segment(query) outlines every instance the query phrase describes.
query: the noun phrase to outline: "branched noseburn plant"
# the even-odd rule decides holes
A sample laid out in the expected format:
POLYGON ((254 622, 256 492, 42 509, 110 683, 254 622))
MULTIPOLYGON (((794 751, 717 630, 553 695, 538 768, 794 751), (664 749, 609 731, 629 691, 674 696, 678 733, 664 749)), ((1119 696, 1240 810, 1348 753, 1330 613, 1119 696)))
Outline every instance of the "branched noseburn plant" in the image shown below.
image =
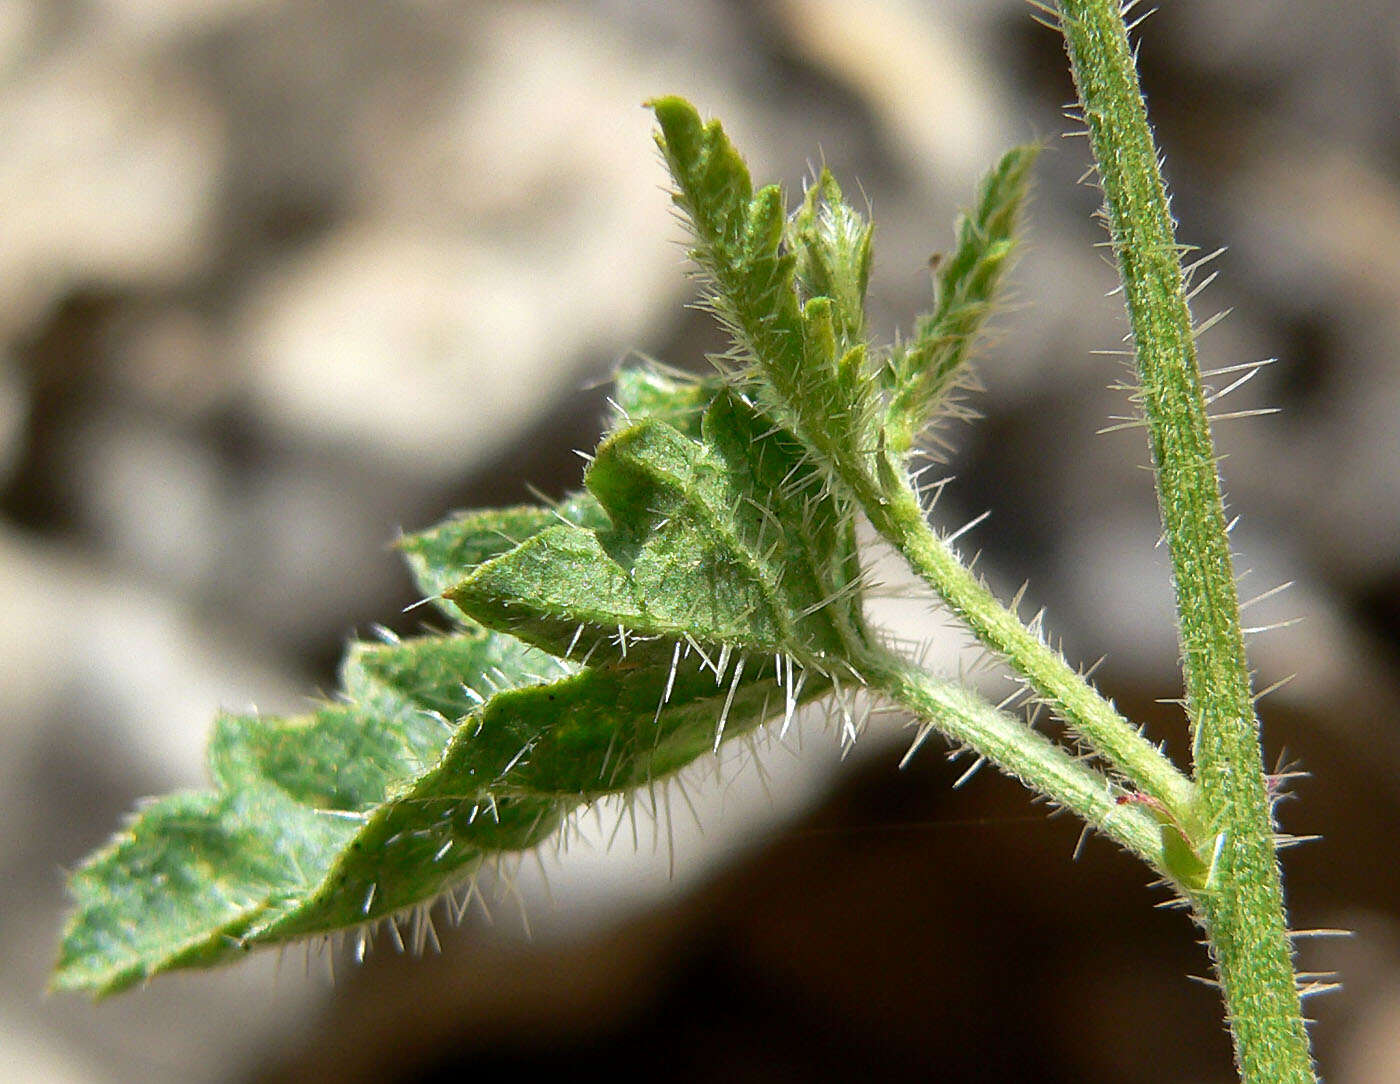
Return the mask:
POLYGON ((360 947, 381 923, 401 945, 400 919, 411 914, 414 939, 430 936, 424 909, 499 855, 535 848, 590 802, 651 787, 768 721, 785 729, 802 706, 829 697, 842 707, 845 740, 858 728, 844 707, 853 690, 911 713, 921 727, 975 753, 1144 860, 1207 934, 1243 1079, 1256 1084, 1313 1080, 1282 903, 1272 811, 1241 638, 1235 587, 1180 258, 1120 10, 1105 0, 1064 0, 1059 11, 1097 162, 1133 330, 1142 403, 1176 583, 1194 769, 1182 772, 1008 605, 1002 605, 929 523, 909 463, 920 436, 958 383, 1008 261, 1035 148, 1014 148, 988 173, 937 277, 936 304, 906 340, 880 350, 867 343, 864 314, 872 230, 823 171, 792 215, 777 185, 754 190, 746 166, 719 126, 676 97, 652 102, 677 205, 690 224, 709 304, 733 337, 712 378, 686 378, 646 364, 618 373, 613 424, 589 462, 582 490, 557 505, 460 514, 401 543, 421 587, 455 623, 453 632, 352 646, 342 667, 340 698, 300 717, 222 716, 208 754, 214 789, 158 799, 76 871, 55 986, 108 994, 172 969, 211 965, 260 945, 349 931, 360 947), (1026 700, 1049 707, 1065 728, 1059 740, 965 688, 933 676, 864 617, 868 577, 855 537, 862 516, 1021 681, 1026 700))

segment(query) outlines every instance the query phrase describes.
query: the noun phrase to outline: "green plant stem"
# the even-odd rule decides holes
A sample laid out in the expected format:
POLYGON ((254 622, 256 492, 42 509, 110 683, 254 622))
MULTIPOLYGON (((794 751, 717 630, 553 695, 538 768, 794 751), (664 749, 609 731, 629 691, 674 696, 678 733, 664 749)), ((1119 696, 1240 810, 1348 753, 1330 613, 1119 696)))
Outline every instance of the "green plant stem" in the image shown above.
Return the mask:
POLYGON ((1107 205, 1109 226, 1135 342, 1142 404, 1149 429, 1161 513, 1174 570, 1186 699, 1203 817, 1216 834, 1210 883, 1194 902, 1213 949, 1242 1079, 1250 1084, 1291 1084, 1314 1080, 1286 925, 1270 803, 1239 618, 1239 606, 1215 460, 1178 247, 1124 21, 1117 0, 1060 0, 1061 22, 1107 205))
POLYGON ((883 485, 854 469, 845 475, 876 530, 903 554, 913 568, 986 645, 1000 654, 1074 731, 1090 747, 1135 788, 1158 801, 1188 837, 1194 837, 1195 788, 1190 781, 1142 734, 995 596, 930 527, 915 492, 893 470, 885 471, 883 485))
POLYGON ((1140 805, 1119 803, 1116 790, 1106 776, 1047 737, 1025 725, 1024 721, 997 709, 961 686, 938 680, 901 657, 874 648, 860 658, 860 671, 871 687, 926 721, 953 742, 965 745, 1041 795, 1071 811, 1170 878, 1161 825, 1140 805))

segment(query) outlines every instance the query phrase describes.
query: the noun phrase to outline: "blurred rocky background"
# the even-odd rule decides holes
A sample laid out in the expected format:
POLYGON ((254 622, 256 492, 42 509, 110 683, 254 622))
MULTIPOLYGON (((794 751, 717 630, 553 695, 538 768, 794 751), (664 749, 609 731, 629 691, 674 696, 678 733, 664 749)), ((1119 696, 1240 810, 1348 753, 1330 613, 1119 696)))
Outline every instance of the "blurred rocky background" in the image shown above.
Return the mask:
MULTIPOLYGON (((821 161, 871 203, 878 223, 872 323, 888 336, 928 300, 927 264, 984 167, 1012 141, 1047 142, 1013 298, 981 363, 980 423, 948 427, 950 483, 936 513, 949 527, 991 508, 972 540, 991 579, 1010 591, 1025 578, 1073 660, 1108 654, 1100 685, 1181 753, 1172 609, 1141 432, 1095 433, 1128 412, 1117 349, 1124 329, 1080 139, 1061 139, 1070 88, 1060 42, 1020 0, 520 3, 411 0, 5 0, 0 5, 0 582, 0 1079, 32 1081, 445 1080, 505 1071, 709 1081, 824 1079, 1227 1082, 1229 1056, 1202 950, 1134 863, 1095 840, 1072 862, 1078 832, 987 771, 954 793, 962 768, 930 749, 897 773, 908 735, 887 719, 844 764, 816 724, 799 759, 769 751, 770 795, 752 767, 699 794, 706 835, 679 826, 675 878, 649 824, 595 850, 543 856, 553 900, 531 862, 423 961, 380 950, 359 968, 325 950, 160 981, 101 1006, 42 994, 62 914, 62 871, 107 837, 140 796, 203 782, 202 749, 216 707, 295 711, 329 688, 346 637, 376 621, 409 632, 422 620, 391 540, 457 506, 515 502, 573 487, 604 410, 605 376, 631 350, 699 370, 722 342, 694 300, 641 100, 674 90, 723 118, 759 176, 796 186, 821 161)), ((1400 1080, 1400 736, 1400 85, 1400 10, 1388 1, 1210 0, 1166 5, 1144 25, 1141 62, 1186 241, 1226 252, 1197 312, 1235 311, 1202 341, 1208 367, 1280 358, 1220 409, 1283 408, 1277 416, 1223 422, 1220 435, 1246 597, 1297 581, 1250 612, 1256 624, 1304 618, 1253 642, 1258 687, 1299 675, 1262 704, 1269 755, 1312 772, 1283 811, 1288 830, 1324 837, 1286 856, 1295 926, 1356 930, 1352 940, 1302 942, 1308 969, 1342 972, 1345 988, 1311 1002, 1319 1060, 1331 1084, 1400 1080)), ((890 619, 937 624, 917 605, 890 619)))

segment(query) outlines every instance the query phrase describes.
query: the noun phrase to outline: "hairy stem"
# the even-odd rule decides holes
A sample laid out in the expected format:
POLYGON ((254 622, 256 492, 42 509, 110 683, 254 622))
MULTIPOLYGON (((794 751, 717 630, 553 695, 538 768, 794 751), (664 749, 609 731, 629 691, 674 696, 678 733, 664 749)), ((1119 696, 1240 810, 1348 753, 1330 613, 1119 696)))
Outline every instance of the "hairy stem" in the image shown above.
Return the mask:
POLYGON ((1171 877, 1162 826, 1139 805, 1120 803, 1108 778, 1052 740, 1025 725, 1024 721, 997 709, 963 687, 936 679, 897 655, 876 650, 860 660, 861 672, 871 687, 924 720, 955 743, 963 744, 1046 798, 1071 811, 1167 876, 1171 877))
POLYGON ((1273 821, 1239 618, 1238 597, 1178 245, 1123 18, 1117 0, 1059 0, 1061 22, 1107 206, 1109 226, 1135 342, 1141 397, 1149 430, 1160 508, 1175 578, 1184 679, 1202 816, 1217 836, 1210 884, 1194 901, 1212 947, 1243 1080, 1252 1084, 1289 1084, 1314 1080, 1287 932, 1273 821))
POLYGON ((1195 787, 1173 764, 1056 652, 1004 605, 931 529, 915 493, 890 470, 882 485, 851 470, 846 476, 876 530, 902 553, 913 568, 986 645, 1001 654, 1078 736, 1134 787, 1158 801, 1188 836, 1194 836, 1195 787))

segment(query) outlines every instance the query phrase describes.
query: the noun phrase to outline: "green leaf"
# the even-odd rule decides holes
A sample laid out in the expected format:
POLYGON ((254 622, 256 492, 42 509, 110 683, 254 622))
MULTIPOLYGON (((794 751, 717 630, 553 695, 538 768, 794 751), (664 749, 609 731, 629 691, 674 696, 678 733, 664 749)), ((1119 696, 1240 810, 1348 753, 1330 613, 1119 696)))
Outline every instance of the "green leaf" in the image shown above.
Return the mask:
POLYGON ((353 823, 300 806, 273 788, 255 788, 228 794, 174 794, 147 807, 108 847, 88 859, 68 880, 75 911, 66 928, 53 983, 56 989, 112 993, 131 986, 161 970, 212 965, 238 949, 240 937, 277 907, 276 900, 309 894, 316 878, 354 835, 353 823))
POLYGON ((599 448, 585 483, 611 521, 605 530, 556 523, 477 569, 446 596, 474 619, 560 655, 596 651, 602 639, 613 638, 616 651, 645 650, 652 640, 680 640, 759 653, 792 655, 804 665, 825 671, 853 639, 863 637, 856 560, 849 510, 832 495, 800 443, 731 391, 718 394, 704 416, 702 441, 693 440, 665 422, 649 419, 612 433, 599 448))
POLYGON ((311 715, 294 717, 224 716, 218 720, 209 751, 210 773, 220 790, 270 782, 294 799, 317 808, 359 812, 382 803, 394 788, 432 767, 440 758, 456 725, 504 683, 513 688, 560 675, 559 661, 508 637, 479 631, 448 637, 425 638, 385 644, 353 644, 340 671, 345 701, 325 706, 311 715))
POLYGON ((975 209, 957 220, 955 249, 938 265, 935 308, 918 321, 913 339, 895 349, 882 376, 891 397, 887 417, 887 445, 895 454, 907 451, 935 411, 966 376, 966 363, 972 346, 992 310, 999 284, 1014 252, 1017 222, 1040 147, 1028 145, 1010 149, 980 183, 975 209))
MULTIPOLYGON (((529 506, 459 512, 431 528, 401 537, 399 543, 420 590, 454 620, 463 616, 460 610, 442 596, 479 565, 504 553, 551 526, 566 522, 592 529, 608 527, 608 516, 589 492, 575 493, 553 507, 529 506)), ((694 377, 648 363, 624 367, 616 375, 611 401, 617 410, 616 428, 648 417, 666 421, 692 439, 701 439, 701 417, 724 383, 717 377, 694 377)))
POLYGON ((606 526, 607 518, 590 494, 573 495, 552 508, 533 506, 459 512, 430 529, 403 537, 398 541, 419 589, 453 619, 459 619, 464 615, 442 595, 473 569, 553 525, 564 522, 588 526, 606 526))
POLYGON ((733 382, 747 391, 763 411, 797 435, 817 459, 834 467, 838 462, 865 461, 876 449, 879 412, 873 382, 863 377, 863 345, 849 340, 864 323, 859 311, 869 270, 870 246, 834 184, 821 185, 790 231, 786 223, 783 191, 773 184, 754 193, 747 168, 718 123, 703 124, 691 104, 673 96, 651 102, 660 127, 658 142, 677 187, 673 198, 692 224, 696 241, 692 254, 713 285, 708 300, 735 340, 733 382), (835 296, 799 296, 799 272, 806 290, 831 290, 835 296))
POLYGON ((725 384, 718 376, 703 377, 667 370, 655 364, 640 364, 623 368, 617 373, 611 398, 617 413, 614 428, 621 428, 649 417, 666 422, 691 439, 701 440, 701 421, 705 411, 725 384))
POLYGON ((474 866, 480 854, 461 849, 410 873, 416 838, 437 828, 438 809, 422 801, 462 717, 479 709, 480 699, 465 689, 493 681, 518 687, 541 682, 541 671, 559 670, 546 655, 496 634, 478 630, 457 636, 352 648, 343 670, 346 687, 358 701, 329 705, 307 716, 284 718, 224 716, 217 725, 209 756, 215 792, 169 796, 148 807, 105 849, 88 860, 69 881, 77 909, 67 928, 55 986, 112 992, 166 968, 210 964, 259 940, 280 939, 291 929, 326 931, 354 924, 435 895, 474 866), (408 834, 395 841, 382 829, 390 823, 408 834))
MULTIPOLYGON (((470 877, 486 856, 538 846, 582 803, 661 780, 730 739, 825 693, 882 650, 865 628, 852 499, 833 484, 834 465, 868 461, 882 446, 880 389, 867 368, 862 305, 870 266, 870 231, 824 172, 791 223, 775 185, 754 193, 747 169, 717 124, 707 125, 679 98, 655 102, 663 148, 697 236, 696 256, 714 280, 712 302, 735 335, 739 369, 708 379, 687 378, 648 364, 618 374, 614 422, 585 473, 585 490, 556 505, 462 513, 400 542, 421 591, 466 625, 453 634, 351 647, 341 671, 339 699, 292 719, 229 715, 219 718, 209 753, 212 790, 168 796, 148 806, 71 877, 75 912, 66 929, 55 986, 109 993, 173 968, 209 965, 257 945, 392 922, 470 877)), ((996 277, 989 249, 977 259, 958 259, 947 289, 969 299, 996 277)), ((1011 228, 995 184, 964 235, 1011 228)))
POLYGON ((839 339, 848 347, 863 342, 865 323, 864 307, 872 257, 870 224, 844 201, 840 187, 828 170, 824 169, 808 189, 803 204, 789 224, 787 244, 797 255, 796 276, 807 296, 824 296, 832 300, 839 339))
POLYGON ((208 752, 213 791, 173 795, 151 804, 72 876, 74 904, 54 984, 108 994, 173 968, 212 965, 255 946, 391 921, 471 876, 486 855, 538 846, 578 807, 604 794, 651 784, 764 721, 823 694, 853 638, 864 637, 852 520, 796 439, 718 381, 686 381, 651 370, 624 373, 616 401, 635 421, 606 438, 586 475, 587 490, 554 507, 465 514, 401 541, 423 590, 442 595, 497 631, 470 624, 454 635, 352 646, 341 669, 342 698, 300 717, 222 716, 208 752), (598 654, 590 666, 564 659, 582 642, 598 654))
POLYGON ((65 931, 54 987, 110 994, 170 969, 214 965, 255 946, 393 921, 470 876, 488 854, 534 847, 551 836, 574 808, 601 795, 652 783, 734 736, 825 691, 819 679, 802 688, 793 676, 757 662, 716 674, 713 661, 677 649, 664 666, 572 668, 496 633, 468 632, 458 636, 354 647, 346 664, 346 684, 360 699, 293 719, 230 717, 221 720, 210 753, 214 792, 171 795, 145 808, 108 846, 87 860, 69 880, 75 910, 65 931), (569 675, 546 683, 542 670, 569 675))

